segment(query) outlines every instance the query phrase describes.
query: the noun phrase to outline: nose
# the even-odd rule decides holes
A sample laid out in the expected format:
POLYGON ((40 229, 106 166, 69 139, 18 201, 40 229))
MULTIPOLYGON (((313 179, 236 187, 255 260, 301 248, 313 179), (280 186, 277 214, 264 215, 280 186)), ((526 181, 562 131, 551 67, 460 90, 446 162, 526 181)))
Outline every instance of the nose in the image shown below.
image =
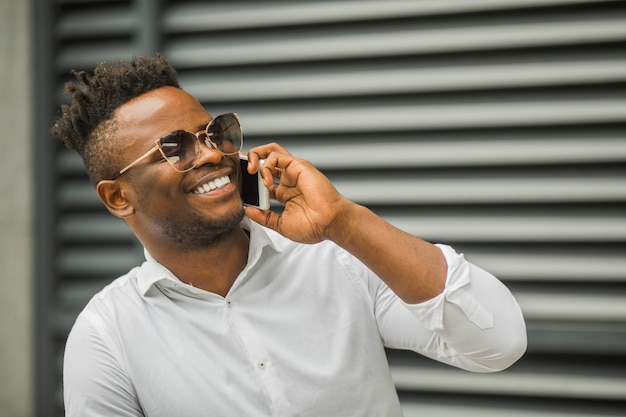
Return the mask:
POLYGON ((211 142, 205 139, 199 138, 200 146, 200 152, 198 156, 197 166, 208 163, 213 164, 217 164, 222 160, 224 156, 221 151, 216 148, 211 142))

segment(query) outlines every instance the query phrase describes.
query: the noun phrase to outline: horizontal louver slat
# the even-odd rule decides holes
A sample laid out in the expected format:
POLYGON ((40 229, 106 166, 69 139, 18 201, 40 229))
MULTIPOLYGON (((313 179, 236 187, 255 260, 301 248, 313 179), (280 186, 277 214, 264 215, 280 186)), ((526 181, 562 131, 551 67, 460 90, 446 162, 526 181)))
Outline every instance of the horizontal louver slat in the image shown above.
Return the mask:
POLYGON ((56 27, 57 33, 60 38, 71 38, 73 37, 83 39, 87 37, 100 38, 98 37, 119 35, 126 36, 132 32, 138 23, 136 18, 133 14, 129 13, 129 8, 121 5, 117 7, 113 7, 110 5, 103 5, 98 8, 87 10, 81 10, 65 13, 58 22, 56 27))
POLYGON ((60 240, 78 242, 82 243, 91 241, 96 242, 118 241, 127 239, 132 235, 126 223, 120 219, 110 215, 100 212, 101 213, 90 215, 77 215, 62 220, 58 226, 57 231, 60 240))
MULTIPOLYGON (((526 411, 514 406, 508 407, 496 407, 490 408, 473 405, 425 405, 407 404, 403 405, 404 417, 421 417, 425 416, 434 417, 448 417, 462 415, 465 417, 500 417, 504 416, 511 417, 571 417, 574 415, 570 412, 561 412, 554 410, 537 411, 537 409, 529 407, 526 411)), ((576 417, 602 417, 604 416, 611 417, 616 415, 612 413, 599 413, 594 410, 576 412, 576 417)))
POLYGON ((414 64, 405 69, 384 67, 371 69, 372 65, 363 68, 357 65, 353 67, 310 70, 296 68, 289 70, 276 70, 269 73, 242 73, 196 74, 181 77, 181 85, 199 99, 204 101, 225 102, 232 101, 318 98, 342 96, 361 96, 377 94, 400 94, 500 88, 550 86, 593 83, 626 82, 626 60, 613 59, 597 60, 565 60, 557 62, 522 62, 510 64, 483 64, 428 67, 423 69, 414 64))
POLYGON ((427 130, 492 128, 593 123, 618 123, 626 119, 626 99, 613 97, 585 99, 581 97, 572 97, 567 99, 557 100, 533 100, 481 102, 477 101, 464 104, 449 103, 433 104, 409 104, 389 102, 373 103, 367 105, 335 106, 331 104, 316 106, 312 105, 305 110, 286 105, 277 105, 251 109, 247 106, 241 106, 239 113, 246 124, 246 131, 255 135, 300 134, 309 134, 320 133, 320 125, 337 133, 372 132, 387 132, 387 139, 392 135, 388 132, 416 129, 427 130))
POLYGON ((569 398, 586 397, 605 400, 622 400, 626 395, 626 385, 620 377, 616 376, 588 375, 577 375, 575 379, 570 375, 554 374, 532 371, 525 372, 521 371, 495 374, 474 374, 463 372, 417 369, 412 370, 406 367, 393 367, 392 372, 393 379, 400 390, 422 390, 426 391, 435 390, 443 392, 467 392, 480 394, 487 392, 491 395, 501 395, 569 398))
POLYGON ((626 216, 612 215, 595 216, 549 215, 507 215, 494 211, 483 216, 469 215, 461 217, 450 215, 446 216, 426 215, 408 212, 403 215, 383 215, 388 221, 401 229, 413 234, 427 239, 438 238, 446 241, 499 242, 619 242, 626 241, 626 216))
POLYGON ((566 254, 555 251, 533 252, 523 252, 518 249, 513 253, 475 251, 468 255, 468 259, 480 265, 502 279, 507 280, 537 281, 546 280, 560 281, 564 284, 576 282, 617 282, 624 283, 626 279, 623 272, 626 265, 626 259, 618 252, 611 254, 574 251, 566 254))
POLYGON ((66 249, 62 255, 58 258, 58 264, 59 272, 65 275, 70 275, 76 277, 83 277, 86 281, 91 278, 88 274, 104 277, 114 278, 128 271, 142 262, 142 252, 119 246, 115 248, 82 248, 66 249))
POLYGON ((533 293, 524 293, 517 291, 516 296, 527 320, 556 320, 600 322, 613 322, 622 323, 626 322, 626 305, 621 295, 603 295, 593 294, 589 295, 557 294, 549 294, 545 295, 533 293))
POLYGON ((228 42, 210 42, 212 38, 173 40, 166 45, 164 52, 178 67, 209 67, 225 65, 244 65, 336 59, 379 58, 389 56, 471 51, 508 48, 520 48, 570 45, 574 44, 622 41, 626 36, 626 28, 623 23, 623 18, 607 18, 600 21, 588 19, 576 21, 553 21, 537 23, 515 23, 504 25, 481 25, 477 27, 430 29, 419 30, 413 27, 405 30, 390 28, 369 27, 360 33, 317 33, 313 35, 294 35, 287 37, 279 35, 227 37, 228 42))
POLYGON ((231 29, 243 29, 286 25, 357 21, 426 16, 432 15, 501 10, 542 6, 567 5, 592 3, 596 0, 510 0, 505 2, 490 0, 436 0, 413 2, 390 0, 383 2, 371 2, 366 5, 351 1, 286 3, 282 2, 246 3, 244 7, 239 7, 235 4, 222 5, 218 4, 211 5, 194 3, 186 4, 182 2, 171 6, 165 14, 163 23, 168 30, 178 32, 195 32, 231 29))
POLYGON ((348 198, 366 204, 466 204, 489 203, 520 203, 597 202, 626 201, 626 182, 622 179, 608 176, 595 178, 546 177, 533 179, 525 178, 509 178, 483 177, 455 179, 410 179, 390 175, 386 178, 370 178, 366 181, 359 181, 338 179, 334 181, 337 188, 348 198))

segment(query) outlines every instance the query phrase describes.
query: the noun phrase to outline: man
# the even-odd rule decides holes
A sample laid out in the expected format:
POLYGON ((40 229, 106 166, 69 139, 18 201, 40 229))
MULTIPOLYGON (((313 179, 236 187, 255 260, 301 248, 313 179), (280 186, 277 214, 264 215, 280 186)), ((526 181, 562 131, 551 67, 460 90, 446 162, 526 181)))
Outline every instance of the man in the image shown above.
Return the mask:
POLYGON ((114 281, 93 298, 79 316, 68 338, 64 362, 64 395, 67 416, 402 416, 386 360, 384 347, 411 350, 451 365, 477 372, 504 370, 522 356, 526 347, 525 325, 518 306, 509 291, 493 276, 470 263, 448 246, 431 244, 396 229, 364 207, 345 199, 313 165, 295 157, 275 143, 249 150, 249 173, 260 171, 272 198, 285 205, 282 214, 243 205, 239 192, 241 132, 237 115, 210 116, 197 100, 179 88, 174 69, 160 55, 112 64, 99 64, 92 75, 76 73, 83 86, 67 84, 72 103, 65 105, 52 132, 80 154, 102 202, 112 214, 124 219, 145 248, 146 262, 114 281))

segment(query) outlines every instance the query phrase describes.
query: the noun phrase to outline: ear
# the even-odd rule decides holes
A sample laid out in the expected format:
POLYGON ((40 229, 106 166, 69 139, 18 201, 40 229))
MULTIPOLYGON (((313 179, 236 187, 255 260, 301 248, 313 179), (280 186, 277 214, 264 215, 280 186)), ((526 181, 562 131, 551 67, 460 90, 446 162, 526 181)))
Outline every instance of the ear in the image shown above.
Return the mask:
POLYGON ((114 215, 121 218, 125 218, 134 214, 134 208, 127 199, 124 184, 115 180, 102 180, 97 184, 96 189, 99 197, 109 211, 114 215))

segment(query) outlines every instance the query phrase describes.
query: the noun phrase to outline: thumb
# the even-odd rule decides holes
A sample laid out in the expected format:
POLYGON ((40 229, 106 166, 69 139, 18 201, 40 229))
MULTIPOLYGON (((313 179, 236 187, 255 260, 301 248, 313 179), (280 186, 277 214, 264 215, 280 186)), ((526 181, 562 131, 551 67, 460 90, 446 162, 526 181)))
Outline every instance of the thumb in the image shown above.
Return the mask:
POLYGON ((262 210, 258 208, 250 206, 245 207, 245 215, 255 222, 278 232, 278 228, 280 216, 276 213, 270 210, 262 210))

